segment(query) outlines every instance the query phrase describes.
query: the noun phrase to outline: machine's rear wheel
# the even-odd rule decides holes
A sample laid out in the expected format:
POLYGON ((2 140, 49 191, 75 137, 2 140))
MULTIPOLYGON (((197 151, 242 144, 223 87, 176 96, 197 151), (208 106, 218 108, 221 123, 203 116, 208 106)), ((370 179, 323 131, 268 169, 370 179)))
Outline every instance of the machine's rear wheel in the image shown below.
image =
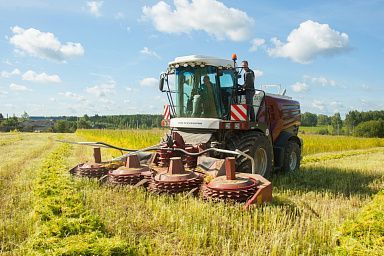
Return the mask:
MULTIPOLYGON (((248 132, 236 134, 230 137, 227 145, 230 150, 238 149, 243 152, 254 158, 255 162, 256 169, 256 173, 261 175, 267 178, 271 175, 272 165, 272 148, 267 136, 260 132, 248 132)), ((236 160, 236 171, 239 172, 251 173, 252 171, 251 161, 246 158, 242 156, 238 156, 236 160)))
POLYGON ((297 143, 289 140, 285 149, 284 160, 282 170, 285 173, 291 172, 295 172, 299 170, 301 158, 301 151, 300 147, 297 143))

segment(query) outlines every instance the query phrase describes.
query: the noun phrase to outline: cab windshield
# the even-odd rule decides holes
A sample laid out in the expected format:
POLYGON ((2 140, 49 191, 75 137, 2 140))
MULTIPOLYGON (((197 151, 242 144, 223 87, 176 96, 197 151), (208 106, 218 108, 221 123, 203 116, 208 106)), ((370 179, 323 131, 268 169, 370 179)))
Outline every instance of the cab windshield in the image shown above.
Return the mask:
POLYGON ((234 76, 232 70, 220 70, 216 67, 211 66, 199 67, 180 67, 176 69, 175 74, 175 103, 176 117, 194 117, 217 118, 222 118, 228 115, 228 112, 231 94, 234 83, 234 76))

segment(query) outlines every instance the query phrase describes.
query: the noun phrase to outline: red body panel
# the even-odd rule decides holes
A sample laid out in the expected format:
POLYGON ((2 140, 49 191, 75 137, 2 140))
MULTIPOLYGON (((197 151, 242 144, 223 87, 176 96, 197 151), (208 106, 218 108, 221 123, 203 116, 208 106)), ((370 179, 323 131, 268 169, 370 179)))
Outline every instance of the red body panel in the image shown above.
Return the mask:
POLYGON ((300 119, 301 117, 300 110, 300 106, 299 102, 294 100, 277 96, 270 95, 266 95, 265 100, 269 111, 270 124, 270 128, 272 135, 273 141, 275 141, 281 132, 285 130, 290 130, 297 134, 298 127, 301 123, 300 119))

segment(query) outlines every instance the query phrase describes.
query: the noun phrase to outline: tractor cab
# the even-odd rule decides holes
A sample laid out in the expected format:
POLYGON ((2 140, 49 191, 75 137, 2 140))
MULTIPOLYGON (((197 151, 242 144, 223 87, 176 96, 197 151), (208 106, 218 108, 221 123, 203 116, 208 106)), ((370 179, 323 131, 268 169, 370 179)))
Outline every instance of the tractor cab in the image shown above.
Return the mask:
POLYGON ((237 88, 237 73, 233 61, 202 56, 193 55, 193 56, 178 57, 174 61, 169 63, 168 69, 166 73, 162 74, 160 84, 160 90, 166 91, 169 98, 172 117, 181 118, 208 118, 229 119, 230 104, 235 101, 234 92, 237 88), (163 86, 166 85, 166 90, 163 86))

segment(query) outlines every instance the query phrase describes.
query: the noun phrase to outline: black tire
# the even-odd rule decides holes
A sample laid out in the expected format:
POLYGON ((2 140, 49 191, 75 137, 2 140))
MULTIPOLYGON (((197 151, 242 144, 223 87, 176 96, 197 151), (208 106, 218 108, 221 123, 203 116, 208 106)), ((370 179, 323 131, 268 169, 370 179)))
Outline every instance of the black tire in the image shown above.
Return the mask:
POLYGON ((285 149, 283 165, 282 170, 285 173, 292 173, 298 171, 300 167, 301 155, 301 149, 299 145, 296 142, 292 141, 288 141, 287 145, 285 149))
MULTIPOLYGON (((273 157, 272 148, 267 136, 260 132, 251 131, 253 132, 238 133, 233 135, 227 139, 227 149, 232 150, 238 149, 243 152, 254 158, 256 167, 256 173, 261 175, 266 178, 268 178, 271 176, 272 168, 272 161, 273 157)), ((251 161, 243 156, 238 156, 236 159, 236 171, 238 172, 251 173, 252 171, 251 161)))

